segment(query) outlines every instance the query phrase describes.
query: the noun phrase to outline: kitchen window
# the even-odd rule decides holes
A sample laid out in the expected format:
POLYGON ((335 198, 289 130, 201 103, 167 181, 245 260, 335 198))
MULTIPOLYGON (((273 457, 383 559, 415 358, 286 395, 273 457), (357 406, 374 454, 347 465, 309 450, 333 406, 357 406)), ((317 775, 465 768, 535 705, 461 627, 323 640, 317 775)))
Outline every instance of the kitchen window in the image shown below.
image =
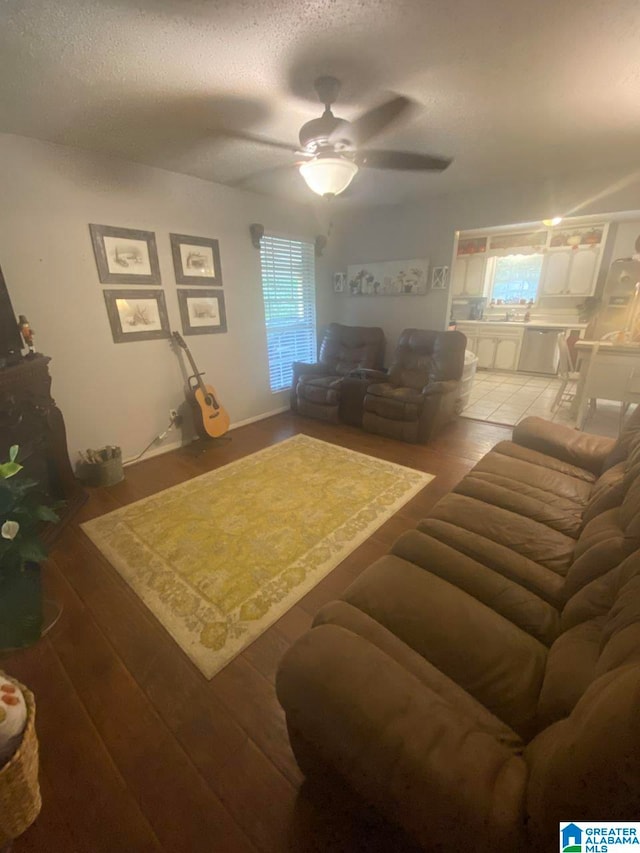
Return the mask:
POLYGON ((490 295, 491 300, 500 301, 504 304, 520 304, 524 302, 536 302, 542 269, 543 257, 542 253, 530 253, 499 256, 491 259, 493 267, 491 282, 490 295))
POLYGON ((260 249, 262 284, 265 312, 270 388, 274 392, 288 388, 292 380, 292 365, 294 361, 315 362, 317 339, 316 333, 314 243, 265 235, 261 240, 260 249))

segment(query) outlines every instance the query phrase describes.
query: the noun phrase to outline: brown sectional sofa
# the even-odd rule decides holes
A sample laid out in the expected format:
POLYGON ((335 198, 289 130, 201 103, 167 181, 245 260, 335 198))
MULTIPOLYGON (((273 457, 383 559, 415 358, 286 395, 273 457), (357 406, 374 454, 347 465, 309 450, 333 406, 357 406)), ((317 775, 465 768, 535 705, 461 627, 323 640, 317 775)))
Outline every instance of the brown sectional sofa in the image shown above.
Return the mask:
POLYGON ((407 830, 427 851, 557 851, 560 820, 634 820, 640 813, 640 406, 619 441, 588 435, 536 418, 525 419, 514 431, 513 440, 499 443, 415 529, 399 537, 389 554, 370 566, 342 595, 319 612, 312 628, 286 653, 276 685, 299 764, 307 776, 337 772, 368 802, 407 830))

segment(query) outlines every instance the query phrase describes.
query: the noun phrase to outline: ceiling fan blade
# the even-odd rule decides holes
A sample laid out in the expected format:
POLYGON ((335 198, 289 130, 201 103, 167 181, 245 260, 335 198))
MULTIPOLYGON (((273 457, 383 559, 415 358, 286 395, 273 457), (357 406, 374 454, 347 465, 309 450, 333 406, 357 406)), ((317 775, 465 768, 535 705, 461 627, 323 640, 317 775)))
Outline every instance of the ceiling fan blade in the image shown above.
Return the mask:
POLYGON ((224 128, 217 128, 213 131, 213 135, 238 140, 251 142, 286 151, 296 153, 300 153, 300 146, 281 142, 254 134, 239 130, 228 130, 224 128))
POLYGON ((408 170, 443 171, 454 161, 450 159, 410 152, 378 150, 364 150, 356 153, 355 160, 358 166, 381 169, 408 170))
POLYGON ((255 171, 241 177, 226 182, 228 186, 242 188, 253 183, 255 181, 273 175, 283 174, 294 171, 296 164, 292 163, 291 164, 269 167, 255 171))
MULTIPOLYGON (((401 115, 409 111, 413 105, 412 101, 402 96, 398 96, 366 112, 358 118, 351 122, 348 129, 349 141, 358 146, 365 144, 379 134, 398 119, 401 115)), ((345 136, 343 127, 337 127, 335 134, 339 137, 345 136)))

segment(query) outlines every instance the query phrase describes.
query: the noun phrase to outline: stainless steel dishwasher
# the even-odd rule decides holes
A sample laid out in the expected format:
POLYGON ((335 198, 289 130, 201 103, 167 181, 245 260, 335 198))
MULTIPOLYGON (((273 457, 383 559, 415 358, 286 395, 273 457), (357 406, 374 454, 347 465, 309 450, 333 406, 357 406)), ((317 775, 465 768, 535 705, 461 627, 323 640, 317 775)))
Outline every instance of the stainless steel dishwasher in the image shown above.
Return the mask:
POLYGON ((562 330, 555 328, 551 329, 543 326, 533 326, 525 328, 522 347, 517 370, 527 372, 556 375, 558 366, 558 354, 557 337, 562 330))

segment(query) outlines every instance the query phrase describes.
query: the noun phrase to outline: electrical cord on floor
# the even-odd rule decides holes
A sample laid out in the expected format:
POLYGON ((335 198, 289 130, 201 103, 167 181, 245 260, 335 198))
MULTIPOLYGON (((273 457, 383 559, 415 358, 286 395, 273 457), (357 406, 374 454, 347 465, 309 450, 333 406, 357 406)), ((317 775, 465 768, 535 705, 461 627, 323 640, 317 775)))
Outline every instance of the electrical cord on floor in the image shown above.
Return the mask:
POLYGON ((130 464, 136 462, 151 449, 152 446, 156 443, 163 440, 174 427, 181 425, 183 418, 180 414, 175 417, 172 417, 165 431, 155 436, 147 446, 136 456, 130 459, 127 464, 130 464))

